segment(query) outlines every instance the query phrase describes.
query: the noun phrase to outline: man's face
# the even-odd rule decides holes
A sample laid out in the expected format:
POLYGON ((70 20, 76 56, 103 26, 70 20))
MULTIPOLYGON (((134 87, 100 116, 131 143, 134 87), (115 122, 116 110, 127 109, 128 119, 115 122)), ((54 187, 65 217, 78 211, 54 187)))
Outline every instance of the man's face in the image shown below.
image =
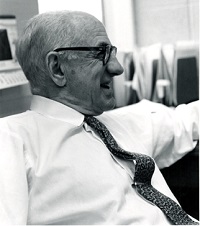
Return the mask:
MULTIPOLYGON (((72 57, 72 59, 68 59, 64 67, 67 80, 66 87, 65 87, 67 94, 66 98, 70 104, 70 106, 84 114, 93 115, 98 115, 102 113, 107 110, 113 109, 115 105, 115 101, 112 83, 114 76, 119 75, 123 73, 123 69, 114 55, 112 54, 107 64, 103 66, 102 56, 98 56, 99 52, 85 52, 77 51, 73 53, 76 57, 72 57)), ((94 22, 90 24, 89 28, 90 29, 86 28, 86 33, 79 38, 83 40, 81 46, 93 46, 91 47, 106 45, 111 44, 108 38, 105 30, 101 23, 94 22)))

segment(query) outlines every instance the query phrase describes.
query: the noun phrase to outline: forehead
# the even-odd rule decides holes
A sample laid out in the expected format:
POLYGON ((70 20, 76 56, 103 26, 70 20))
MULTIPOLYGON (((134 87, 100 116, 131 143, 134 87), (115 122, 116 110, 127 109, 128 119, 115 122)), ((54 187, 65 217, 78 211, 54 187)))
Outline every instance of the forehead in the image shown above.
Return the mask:
POLYGON ((95 46, 98 46, 102 44, 111 44, 107 34, 105 30, 105 29, 101 30, 93 30, 91 35, 92 36, 88 37, 88 39, 90 42, 91 43, 95 46))
POLYGON ((79 34, 80 34, 80 39, 88 46, 98 46, 102 44, 111 44, 106 31, 103 25, 103 24, 98 21, 94 20, 86 21, 89 22, 83 25, 81 31, 79 34))

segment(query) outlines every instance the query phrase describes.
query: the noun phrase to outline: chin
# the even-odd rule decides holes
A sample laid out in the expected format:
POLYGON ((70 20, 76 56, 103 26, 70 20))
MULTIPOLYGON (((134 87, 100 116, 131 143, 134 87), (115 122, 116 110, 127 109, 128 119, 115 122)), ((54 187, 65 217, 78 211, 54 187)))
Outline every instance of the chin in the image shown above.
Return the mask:
POLYGON ((97 103, 92 105, 92 107, 87 109, 87 113, 86 111, 85 114, 96 116, 101 115, 103 112, 111 110, 114 108, 116 103, 114 98, 111 99, 111 100, 104 102, 102 102, 98 104, 97 103))
POLYGON ((97 109, 93 109, 93 111, 90 111, 88 115, 91 115, 96 116, 100 115, 106 111, 112 110, 115 106, 116 105, 112 106, 102 106, 102 107, 97 109))
POLYGON ((102 111, 108 111, 114 109, 114 108, 116 104, 115 99, 111 101, 106 103, 103 107, 102 109, 105 109, 102 111))

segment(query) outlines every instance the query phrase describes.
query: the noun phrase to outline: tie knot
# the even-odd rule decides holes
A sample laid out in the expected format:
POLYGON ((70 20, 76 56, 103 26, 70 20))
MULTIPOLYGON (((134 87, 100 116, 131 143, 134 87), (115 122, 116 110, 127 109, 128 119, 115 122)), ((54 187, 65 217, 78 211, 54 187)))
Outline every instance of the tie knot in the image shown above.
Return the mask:
POLYGON ((117 156, 120 158, 127 160, 131 160, 134 158, 132 153, 129 152, 124 150, 120 147, 119 146, 114 138, 105 125, 96 118, 92 116, 85 116, 85 117, 84 121, 99 135, 101 139, 107 147, 112 154, 117 156))
POLYGON ((110 151, 113 154, 123 159, 128 160, 135 160, 136 164, 135 171, 134 183, 150 183, 155 167, 154 160, 149 156, 141 154, 129 152, 122 149, 117 143, 105 125, 93 116, 85 116, 85 121, 93 130, 97 132, 97 133, 110 151))
POLYGON ((105 131, 106 128, 99 120, 92 116, 86 116, 85 115, 84 120, 89 126, 95 130, 99 130, 104 129, 105 131))

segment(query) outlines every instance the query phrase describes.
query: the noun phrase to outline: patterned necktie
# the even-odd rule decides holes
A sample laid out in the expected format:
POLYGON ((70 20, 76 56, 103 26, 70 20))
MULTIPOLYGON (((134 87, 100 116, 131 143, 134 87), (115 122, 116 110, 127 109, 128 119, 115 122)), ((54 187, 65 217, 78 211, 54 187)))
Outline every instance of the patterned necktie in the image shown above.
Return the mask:
POLYGON ((98 133, 100 137, 107 147, 112 154, 117 156, 125 160, 129 160, 134 162, 135 166, 135 170, 134 181, 132 187, 136 189, 136 190, 143 198, 159 207, 170 221, 172 224, 179 225, 198 225, 198 223, 193 221, 187 214, 178 204, 168 197, 161 193, 157 190, 151 185, 151 179, 154 172, 155 166, 154 160, 150 157, 146 155, 136 153, 128 152, 119 147, 117 143, 105 125, 95 118, 91 116, 85 116, 85 121, 92 129, 98 133))

